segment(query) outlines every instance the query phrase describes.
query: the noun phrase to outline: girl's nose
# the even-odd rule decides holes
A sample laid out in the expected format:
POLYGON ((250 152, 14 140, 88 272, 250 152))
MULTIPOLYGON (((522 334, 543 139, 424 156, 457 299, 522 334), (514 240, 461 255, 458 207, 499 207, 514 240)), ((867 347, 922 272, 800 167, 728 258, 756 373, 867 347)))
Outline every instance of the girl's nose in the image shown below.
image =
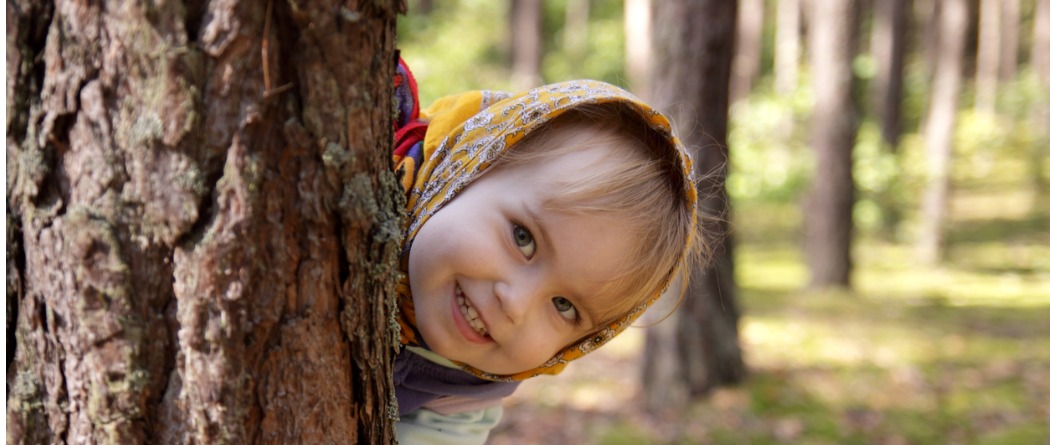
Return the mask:
POLYGON ((500 306, 501 311, 511 324, 516 326, 523 324, 527 316, 530 304, 533 299, 531 296, 535 290, 524 282, 513 283, 508 281, 497 281, 495 285, 494 292, 500 306))

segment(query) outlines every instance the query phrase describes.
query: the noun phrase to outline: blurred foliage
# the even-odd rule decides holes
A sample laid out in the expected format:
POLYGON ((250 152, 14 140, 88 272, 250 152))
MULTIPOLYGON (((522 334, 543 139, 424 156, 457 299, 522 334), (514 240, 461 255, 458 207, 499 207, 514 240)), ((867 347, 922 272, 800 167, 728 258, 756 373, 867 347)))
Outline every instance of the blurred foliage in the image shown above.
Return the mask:
MULTIPOLYGON (((409 13, 398 18, 398 47, 420 84, 420 100, 425 107, 441 96, 477 89, 507 90, 510 86, 508 1, 468 0, 436 0, 434 9, 426 15, 413 12, 418 9, 416 1, 409 1, 409 13)), ((545 0, 544 5, 544 56, 543 73, 544 81, 550 83, 581 78, 597 79, 624 87, 623 0, 591 1, 583 55, 572 54, 564 47, 567 0, 545 0)))
POLYGON ((790 95, 782 96, 770 93, 768 82, 764 82, 755 90, 755 94, 733 105, 730 111, 730 130, 728 139, 731 163, 727 187, 734 199, 786 202, 794 201, 807 182, 813 161, 807 138, 808 117, 813 106, 813 98, 810 89, 797 89, 790 95))
POLYGON ((507 2, 495 2, 483 0, 449 0, 436 2, 433 10, 427 15, 411 14, 417 9, 414 2, 409 2, 409 14, 398 18, 398 48, 418 80, 421 104, 425 107, 439 97, 474 89, 506 89, 509 85, 509 72, 506 68, 507 2))
POLYGON ((624 64, 625 49, 623 35, 623 0, 590 2, 587 30, 565 30, 567 0, 545 0, 545 28, 547 37, 544 42, 547 49, 544 60, 543 74, 547 83, 582 78, 598 79, 620 86, 626 86, 624 64), (565 48, 565 32, 578 32, 585 31, 583 50, 583 54, 573 54, 570 48, 565 48))
MULTIPOLYGON (((787 95, 777 95, 771 87, 773 32, 766 27, 761 64, 765 74, 749 96, 732 105, 730 116, 731 173, 726 184, 735 201, 799 202, 810 182, 813 162, 808 145, 809 117, 813 104, 803 63, 799 87, 787 95)), ((509 3, 478 0, 438 0, 430 14, 413 14, 415 2, 409 1, 410 13, 399 20, 399 47, 418 78, 423 106, 442 96, 472 89, 509 89, 509 29, 507 11, 509 3)), ((1048 131, 1029 119, 1035 104, 1050 102, 1050 93, 1039 88, 1033 74, 1024 69, 1016 80, 1000 85, 999 114, 978 113, 972 109, 969 89, 963 93, 957 129, 953 181, 957 188, 1017 188, 1049 183, 1050 161, 1048 131)), ((901 142, 895 152, 881 141, 878 126, 868 112, 862 115, 854 154, 857 200, 854 216, 860 234, 906 241, 913 237, 921 190, 925 179, 922 122, 929 93, 928 75, 919 61, 913 61, 906 69, 901 142)), ((585 30, 566 30, 566 8, 571 0, 547 0, 544 4, 544 81, 554 82, 577 78, 593 78, 624 86, 623 1, 590 2, 588 23, 585 30), (582 56, 566 46, 566 32, 585 32, 582 56)), ((859 79, 858 100, 864 110, 872 102, 868 86, 875 71, 875 59, 863 52, 853 64, 859 79)), ((700 131, 683 123, 678 131, 700 131)))
MULTIPOLYGON (((1037 101, 1050 102, 1050 94, 1038 90, 1030 74, 1001 86, 1000 113, 991 114, 975 111, 963 99, 958 117, 952 173, 953 186, 957 189, 996 187, 1001 190, 1026 190, 1031 196, 1013 208, 984 208, 980 210, 1020 213, 1040 212, 1036 200, 1045 192, 1034 188, 1047 182, 1046 172, 1050 171, 1050 151, 1046 130, 1029 118, 1037 101)), ((786 96, 777 95, 763 82, 748 97, 731 106, 729 143, 732 162, 728 188, 735 201, 798 202, 805 192, 811 179, 813 161, 808 145, 808 120, 813 103, 806 88, 800 88, 786 96)), ((897 150, 893 151, 881 139, 878 123, 865 114, 860 121, 854 151, 854 176, 857 193, 854 211, 855 223, 861 234, 887 235, 889 239, 909 240, 916 221, 920 195, 926 177, 924 148, 920 121, 925 105, 924 100, 904 100, 902 113, 904 132, 897 150)), ((928 85, 915 85, 924 81, 921 76, 908 76, 906 90, 924 98, 928 85)))
MULTIPOLYGON (((1050 128, 1031 119, 1037 106, 1050 103, 1050 94, 1023 65, 1017 79, 999 85, 997 114, 974 112, 969 89, 961 93, 952 176, 954 191, 949 213, 947 262, 933 270, 913 262, 910 245, 926 173, 922 121, 929 95, 928 73, 917 54, 905 70, 901 142, 895 151, 884 144, 869 111, 860 119, 854 156, 857 202, 854 213, 859 233, 855 250, 855 290, 848 295, 803 292, 807 273, 798 248, 802 217, 799 203, 809 184, 813 161, 808 145, 813 100, 808 88, 805 63, 800 68, 800 86, 788 95, 777 95, 771 86, 772 32, 767 21, 762 61, 763 73, 751 95, 732 105, 730 112, 731 173, 726 184, 733 198, 737 272, 744 315, 741 332, 752 377, 739 388, 723 389, 684 412, 643 413, 632 396, 638 390, 636 362, 644 343, 640 330, 632 330, 556 378, 527 381, 510 402, 505 419, 489 443, 716 444, 800 443, 805 444, 1035 444, 1050 441, 1050 276, 1050 128)), ((399 21, 399 48, 417 75, 424 105, 440 96, 470 89, 503 89, 509 87, 507 1, 441 0, 428 16, 410 14, 399 21)), ((591 77, 623 85, 623 1, 591 1, 584 57, 563 48, 566 0, 545 1, 545 82, 591 77)), ((872 102, 867 88, 876 61, 862 53, 853 65, 862 81, 858 99, 865 111, 872 102)), ((1030 20, 1030 2, 1024 1, 1024 20, 1030 20)), ((684 124, 678 131, 699 131, 684 124)))

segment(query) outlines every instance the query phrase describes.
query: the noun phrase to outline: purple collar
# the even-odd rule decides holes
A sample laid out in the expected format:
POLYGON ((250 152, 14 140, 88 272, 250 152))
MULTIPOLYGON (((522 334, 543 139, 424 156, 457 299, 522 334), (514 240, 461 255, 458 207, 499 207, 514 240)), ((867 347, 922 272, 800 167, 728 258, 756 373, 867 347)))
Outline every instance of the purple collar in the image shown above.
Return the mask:
POLYGON ((399 415, 410 413, 436 399, 452 396, 485 399, 499 399, 507 396, 514 392, 520 382, 497 382, 485 380, 458 369, 442 366, 404 348, 397 355, 394 366, 394 386, 399 408, 399 415))

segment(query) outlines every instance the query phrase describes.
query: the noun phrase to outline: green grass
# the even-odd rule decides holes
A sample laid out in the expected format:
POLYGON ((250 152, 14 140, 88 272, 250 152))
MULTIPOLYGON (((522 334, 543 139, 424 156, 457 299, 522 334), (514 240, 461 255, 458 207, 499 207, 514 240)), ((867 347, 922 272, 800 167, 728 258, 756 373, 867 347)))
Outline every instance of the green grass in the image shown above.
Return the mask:
POLYGON ((792 204, 746 204, 737 209, 737 270, 743 314, 741 334, 751 375, 741 387, 720 390, 671 422, 688 425, 670 435, 642 422, 625 422, 600 432, 597 443, 708 444, 1050 444, 1050 228, 1045 215, 1030 211, 1019 219, 955 217, 949 236, 951 244, 945 264, 926 268, 913 261, 910 247, 869 237, 858 239, 853 292, 805 292, 806 272, 798 246, 800 216, 792 204))

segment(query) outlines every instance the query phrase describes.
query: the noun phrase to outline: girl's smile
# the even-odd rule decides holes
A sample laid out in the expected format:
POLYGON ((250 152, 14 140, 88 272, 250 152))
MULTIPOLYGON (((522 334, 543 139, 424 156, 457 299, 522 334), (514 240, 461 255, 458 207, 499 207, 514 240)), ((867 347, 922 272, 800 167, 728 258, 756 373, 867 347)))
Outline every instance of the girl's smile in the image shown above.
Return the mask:
POLYGON ((473 342, 481 344, 491 342, 492 338, 488 334, 487 329, 480 315, 462 292, 461 288, 457 284, 455 288, 453 303, 458 307, 458 317, 455 310, 452 311, 457 325, 464 337, 473 342))

